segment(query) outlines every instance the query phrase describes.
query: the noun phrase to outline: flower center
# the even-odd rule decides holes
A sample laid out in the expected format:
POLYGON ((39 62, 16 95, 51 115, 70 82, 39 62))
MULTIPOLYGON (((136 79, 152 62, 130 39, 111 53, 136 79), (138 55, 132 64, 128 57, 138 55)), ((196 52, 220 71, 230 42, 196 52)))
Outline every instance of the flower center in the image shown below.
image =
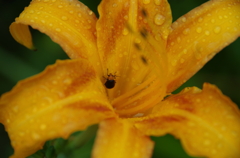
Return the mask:
POLYGON ((116 113, 121 117, 128 117, 141 116, 145 115, 148 111, 150 109, 155 105, 162 100, 163 96, 162 95, 161 89, 161 84, 160 82, 155 75, 153 75, 140 84, 136 87, 120 96, 112 100, 112 105, 114 108, 116 113))

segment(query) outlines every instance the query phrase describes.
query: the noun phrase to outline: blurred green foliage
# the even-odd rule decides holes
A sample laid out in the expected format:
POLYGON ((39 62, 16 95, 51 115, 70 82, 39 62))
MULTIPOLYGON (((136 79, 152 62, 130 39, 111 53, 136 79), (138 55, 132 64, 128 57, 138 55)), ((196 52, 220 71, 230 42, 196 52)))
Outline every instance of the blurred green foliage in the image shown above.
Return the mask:
MULTIPOLYGON (((68 57, 58 45, 50 40, 50 38, 43 34, 35 30, 32 30, 33 38, 37 51, 31 51, 14 41, 9 32, 8 27, 21 12, 30 2, 30 0, 0 0, 0 32, 1 36, 0 41, 0 95, 8 91, 20 80, 41 72, 47 65, 55 63, 56 59, 67 59, 68 57)), ((176 91, 177 92, 181 89, 188 86, 196 86, 201 88, 204 82, 208 82, 216 85, 221 89, 223 93, 230 97, 234 102, 240 105, 240 98, 238 92, 240 85, 239 81, 240 77, 240 71, 239 67, 240 59, 240 41, 239 39, 218 54, 209 62, 193 77, 176 91)), ((189 158, 182 148, 179 141, 168 135, 163 137, 152 137, 156 144, 154 151, 153 158, 189 158)), ((186 13, 193 8, 207 1, 205 0, 169 0, 173 14, 173 19, 175 20, 182 15, 186 13)), ((0 125, 0 149, 1 157, 3 158, 7 157, 13 153, 7 134, 4 130, 4 126, 0 125)), ((81 153, 81 157, 89 157, 93 141, 93 140, 79 150, 78 153, 81 153), (84 151, 86 154, 82 154, 84 151)), ((100 0, 80 0, 88 6, 97 14, 97 6, 100 2, 100 0)), ((59 158, 64 156, 59 155, 59 158)))

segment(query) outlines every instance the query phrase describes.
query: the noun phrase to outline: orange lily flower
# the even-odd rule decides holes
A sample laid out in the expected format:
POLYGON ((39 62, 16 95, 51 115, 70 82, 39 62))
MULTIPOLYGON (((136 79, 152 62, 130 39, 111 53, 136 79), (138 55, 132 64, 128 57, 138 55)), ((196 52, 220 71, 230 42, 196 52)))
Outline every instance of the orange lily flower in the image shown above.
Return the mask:
POLYGON ((50 36, 52 40, 60 44, 72 60, 57 61, 53 66, 48 66, 44 72, 19 82, 12 90, 1 97, 0 104, 0 119, 9 135, 14 151, 12 158, 28 156, 40 149, 47 140, 61 137, 66 138, 75 131, 84 130, 91 125, 100 123, 92 155, 93 158, 104 157, 135 158, 150 157, 154 144, 148 136, 161 136, 169 133, 180 139, 188 155, 215 158, 239 158, 240 152, 240 112, 236 105, 215 86, 205 82, 202 90, 196 87, 187 88, 175 95, 170 94, 193 75, 218 52, 236 39, 240 34, 240 0, 211 0, 196 8, 172 23, 171 11, 167 0, 103 0, 99 7, 100 18, 98 20, 93 12, 80 2, 76 0, 33 0, 30 4, 10 26, 10 31, 15 40, 29 48, 33 47, 28 25, 50 36), (116 82, 112 89, 108 89, 105 84, 108 79, 116 82))

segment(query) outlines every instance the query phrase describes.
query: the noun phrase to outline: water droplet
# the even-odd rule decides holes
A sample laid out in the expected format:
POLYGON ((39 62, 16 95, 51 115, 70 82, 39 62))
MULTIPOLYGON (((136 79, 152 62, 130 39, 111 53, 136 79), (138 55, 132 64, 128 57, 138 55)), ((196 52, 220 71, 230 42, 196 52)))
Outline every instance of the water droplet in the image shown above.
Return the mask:
MULTIPOLYGON (((54 29, 58 32, 60 32, 62 30, 59 28, 54 29)), ((51 83, 56 84, 55 82, 57 81, 54 82, 54 81, 51 83)))
POLYGON ((116 7, 117 7, 117 4, 115 3, 111 6, 116 7))
POLYGON ((154 1, 156 5, 160 5, 161 4, 161 0, 156 0, 154 1))
POLYGON ((48 2, 50 0, 44 0, 44 2, 48 2))
POLYGON ((188 29, 187 27, 183 32, 184 35, 187 35, 190 31, 189 27, 188 29))
POLYGON ((200 17, 198 20, 198 22, 202 22, 203 20, 204 19, 200 17))
POLYGON ((205 33, 205 35, 208 35, 206 36, 210 35, 210 31, 206 30, 205 33))
POLYGON ((150 0, 143 0, 144 5, 145 4, 149 4, 150 2, 150 0))
POLYGON ((68 17, 64 16, 62 16, 61 19, 65 21, 68 20, 68 17))
POLYGON ((154 36, 155 40, 160 41, 161 39, 161 35, 159 34, 157 34, 154 36))
POLYGON ((182 16, 181 19, 182 22, 186 22, 186 17, 184 16, 182 16))
POLYGON ((211 141, 206 139, 205 141, 204 139, 204 145, 210 145, 211 141))
POLYGON ((58 8, 63 8, 63 6, 62 5, 58 5, 58 8))
POLYGON ((79 20, 75 20, 75 23, 80 23, 80 21, 79 20))
POLYGON ((75 12, 72 10, 70 10, 69 13, 72 14, 75 12))
POLYGON ((32 133, 32 137, 34 140, 38 140, 40 138, 39 134, 35 133, 32 133))
POLYGON ((120 58, 123 57, 123 54, 120 53, 119 56, 120 58))
POLYGON ((45 124, 41 124, 40 127, 41 130, 45 130, 46 129, 46 125, 45 124))
POLYGON ((126 20, 128 20, 128 15, 125 15, 124 18, 126 20))
POLYGON ((94 13, 91 11, 89 11, 89 15, 92 15, 94 13))
POLYGON ((221 16, 218 17, 219 19, 223 19, 223 17, 221 16))
POLYGON ((160 14, 156 14, 154 20, 155 24, 158 25, 162 25, 164 23, 165 19, 165 17, 164 16, 160 14))
POLYGON ((218 26, 214 28, 214 33, 219 33, 221 31, 221 27, 218 26))
POLYGON ((129 32, 127 28, 124 28, 123 33, 122 31, 123 35, 127 35, 129 32))
POLYGON ((201 33, 202 32, 202 28, 200 27, 199 26, 196 30, 197 33, 201 33))
POLYGON ((82 17, 81 13, 78 13, 78 17, 82 17))
POLYGON ((215 19, 211 19, 211 23, 215 23, 215 19))
POLYGON ((56 2, 56 0, 52 0, 52 2, 56 2))
POLYGON ((177 42, 181 42, 181 38, 179 37, 177 37, 177 42))
POLYGON ((183 52, 185 54, 187 54, 187 49, 184 49, 183 52))
POLYGON ((34 10, 30 10, 30 13, 33 14, 34 12, 34 10))
POLYGON ((138 38, 136 38, 135 41, 135 43, 140 43, 142 41, 138 38))
POLYGON ((177 62, 177 60, 173 59, 171 62, 172 66, 176 66, 177 62))
POLYGON ((45 24, 45 20, 41 20, 41 22, 45 24))

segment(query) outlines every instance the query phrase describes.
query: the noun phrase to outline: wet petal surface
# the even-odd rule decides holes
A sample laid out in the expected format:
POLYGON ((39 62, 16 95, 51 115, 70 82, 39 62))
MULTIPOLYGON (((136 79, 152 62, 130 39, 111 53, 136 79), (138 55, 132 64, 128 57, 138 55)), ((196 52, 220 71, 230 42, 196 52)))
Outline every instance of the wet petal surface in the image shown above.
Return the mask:
POLYGON ((150 158, 152 153, 153 147, 153 143, 150 139, 149 137, 145 136, 126 120, 108 119, 101 123, 99 129, 94 147, 92 158, 110 158, 112 157, 117 158, 150 158))
POLYGON ((187 88, 178 94, 169 97, 164 101, 153 109, 153 113, 148 117, 135 119, 137 128, 149 135, 159 136, 168 133, 172 134, 180 139, 185 149, 190 155, 195 156, 214 158, 224 158, 229 157, 234 158, 238 158, 240 154, 240 138, 239 140, 240 132, 240 113, 238 107, 227 97, 222 94, 215 86, 208 84, 204 84, 203 91, 195 87, 191 88, 187 88))
POLYGON ((168 92, 171 92, 177 88, 186 81, 200 69, 207 62, 218 52, 225 47, 235 40, 240 34, 240 0, 212 0, 194 9, 185 15, 180 18, 172 24, 173 32, 169 36, 167 47, 167 51, 169 60, 169 67, 168 92))
POLYGON ((41 0, 33 0, 28 7, 25 8, 18 18, 16 18, 16 22, 11 25, 10 28, 11 33, 16 40, 22 44, 28 47, 32 45, 32 41, 24 36, 18 36, 26 32, 25 30, 21 30, 20 26, 25 25, 29 25, 34 28, 48 35, 52 40, 60 45, 68 55, 71 58, 82 58, 87 59, 92 62, 98 72, 102 72, 102 68, 97 51, 96 44, 96 23, 97 19, 92 11, 86 6, 77 0, 41 0), (15 37, 21 37, 20 39, 15 37))
POLYGON ((13 89, 13 90, 3 95, 0 101, 0 122, 4 124, 5 128, 9 135, 14 151, 14 157, 25 157, 41 148, 45 141, 55 138, 61 137, 66 138, 72 133, 79 130, 83 130, 90 125, 95 124, 106 118, 111 117, 114 115, 112 108, 106 96, 105 89, 97 76, 92 66, 90 66, 88 62, 78 59, 73 60, 59 61, 57 63, 49 67, 42 73, 22 81, 17 84, 13 89))

